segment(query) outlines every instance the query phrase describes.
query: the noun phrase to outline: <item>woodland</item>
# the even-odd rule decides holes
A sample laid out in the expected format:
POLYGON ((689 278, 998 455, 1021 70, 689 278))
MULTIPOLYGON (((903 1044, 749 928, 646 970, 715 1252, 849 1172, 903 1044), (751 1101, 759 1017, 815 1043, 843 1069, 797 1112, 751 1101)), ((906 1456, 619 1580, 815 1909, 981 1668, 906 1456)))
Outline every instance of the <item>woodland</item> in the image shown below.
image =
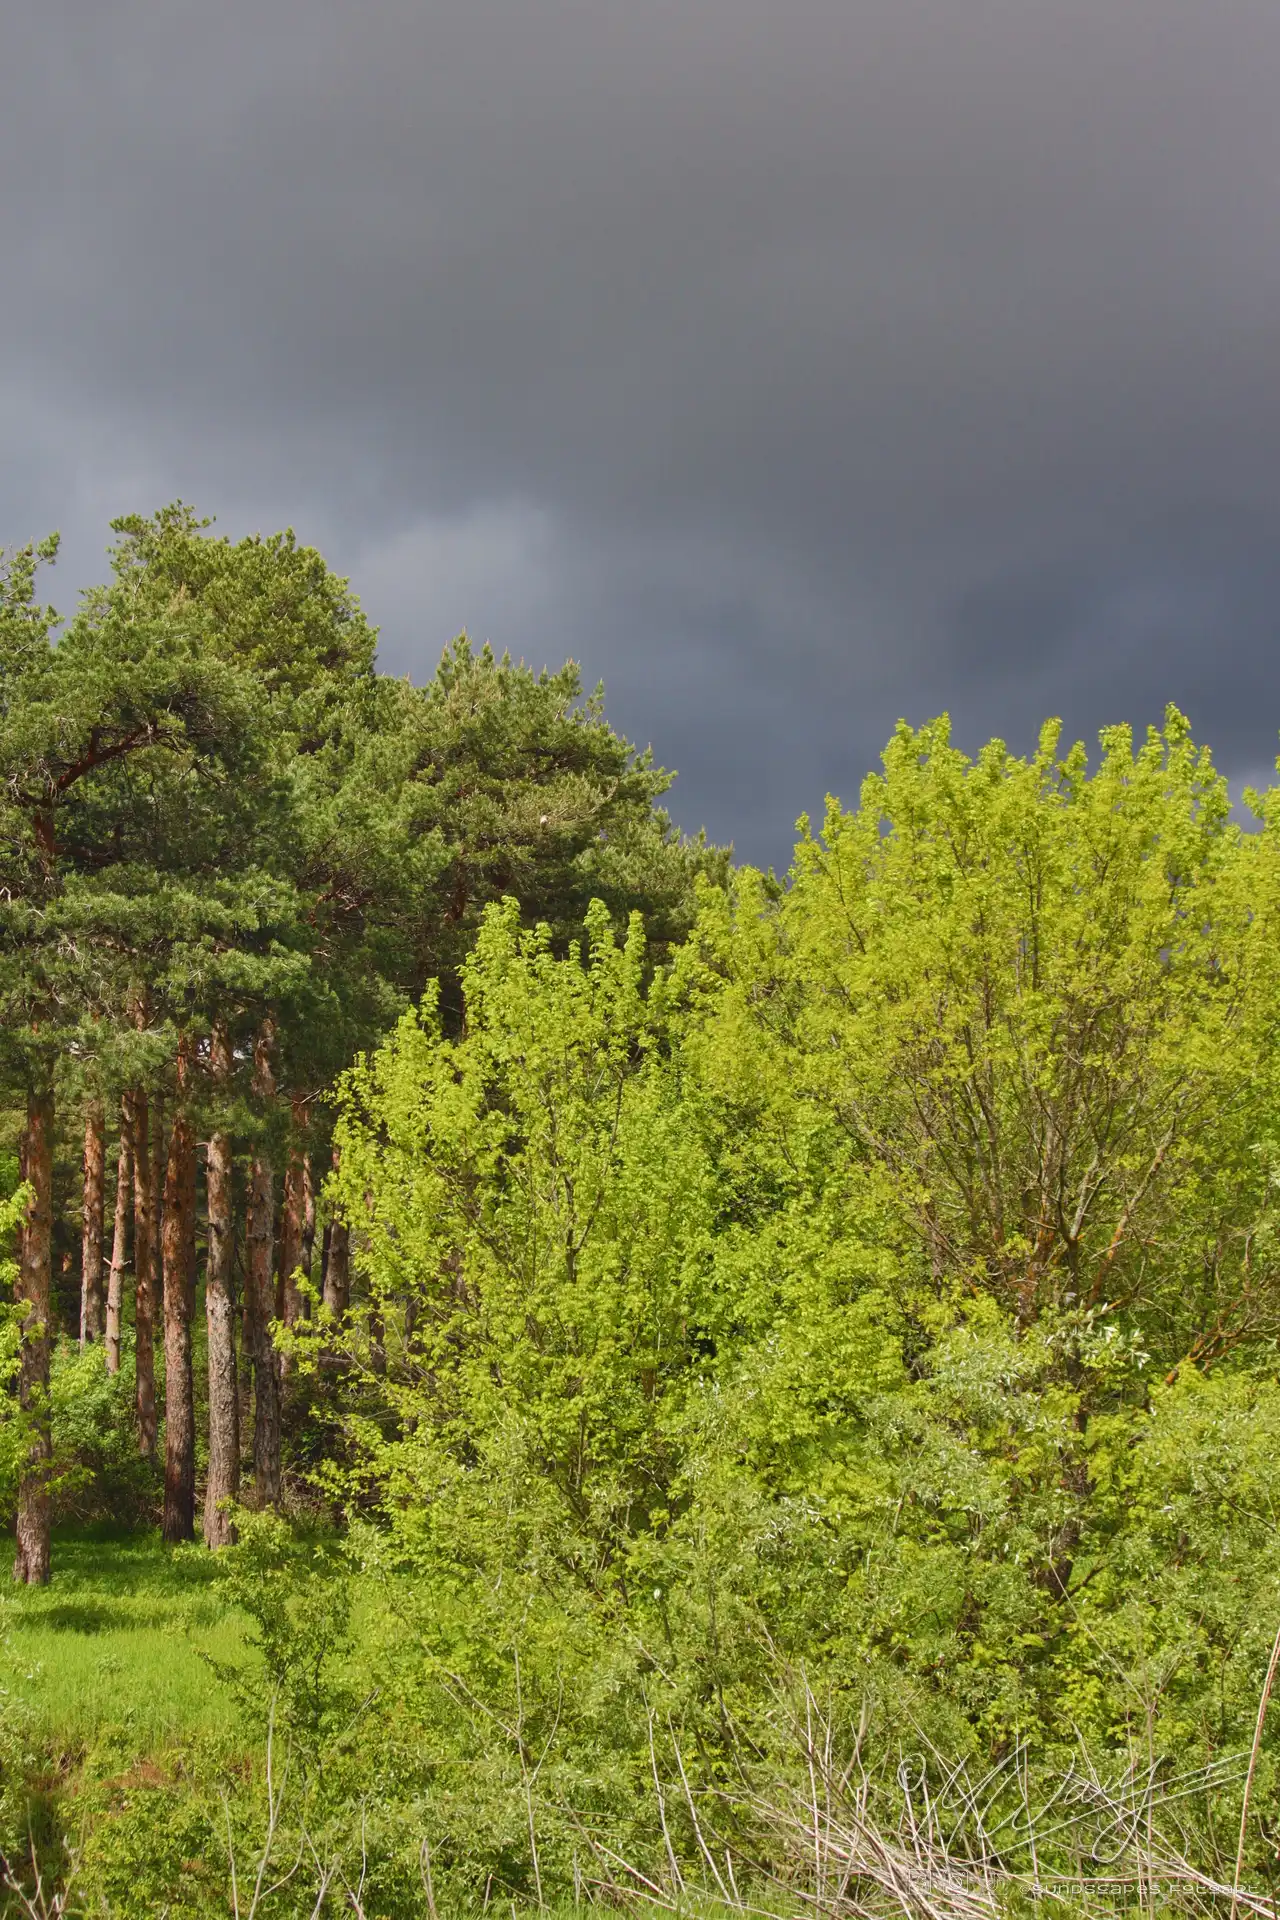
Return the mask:
POLYGON ((854 803, 804 820, 783 878, 679 833, 662 807, 669 776, 614 731, 573 664, 542 673, 457 640, 424 686, 384 674, 356 595, 293 533, 229 541, 180 503, 114 524, 108 578, 63 619, 47 603, 54 538, 0 562, 0 1487, 14 1542, 14 1583, 0 1601, 0 1912, 17 1915, 478 1917, 647 1908, 675 1914, 928 1920, 1280 1912, 1280 1399, 1280 789, 1233 797, 1176 708, 1142 737, 1117 724, 1088 751, 1047 722, 1032 754, 956 748, 946 718, 897 729, 854 803))

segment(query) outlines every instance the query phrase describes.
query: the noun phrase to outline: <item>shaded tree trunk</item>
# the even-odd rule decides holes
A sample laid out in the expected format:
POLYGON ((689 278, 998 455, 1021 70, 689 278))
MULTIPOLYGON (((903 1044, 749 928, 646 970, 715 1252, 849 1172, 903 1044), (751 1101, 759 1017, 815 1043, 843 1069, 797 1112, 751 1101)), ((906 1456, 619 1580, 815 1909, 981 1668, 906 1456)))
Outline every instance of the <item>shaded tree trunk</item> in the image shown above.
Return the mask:
POLYGON ((153 1215, 151 1246, 151 1295, 158 1336, 163 1339, 162 1314, 163 1290, 163 1233, 167 1146, 164 1104, 159 1092, 152 1095, 150 1112, 151 1184, 153 1215))
MULTIPOLYGON (((286 1327, 295 1327, 303 1316, 303 1297, 298 1288, 296 1274, 301 1263, 305 1202, 304 1179, 304 1157, 295 1137, 290 1147, 283 1183, 279 1256, 279 1293, 281 1317, 286 1327)), ((282 1378, 289 1370, 287 1354, 279 1357, 282 1378)), ((295 1123, 301 1103, 295 1098, 293 1104, 295 1123)))
MULTIPOLYGON (((274 1212, 274 1171, 265 1141, 256 1150, 251 1164, 246 1226, 248 1315, 252 1336, 255 1393, 253 1450, 256 1497, 260 1506, 278 1503, 281 1485, 280 1377, 272 1335, 274 1311, 274 1266, 272 1255, 274 1212)), ((254 1089, 265 1108, 275 1093, 271 1054, 274 1035, 270 1022, 265 1022, 255 1042, 254 1089)))
POLYGON ((104 1329, 104 1255, 105 1121, 102 1102, 92 1098, 86 1106, 83 1170, 83 1216, 80 1345, 101 1340, 104 1329))
POLYGON ((242 1437, 252 1427, 254 1395, 254 1357, 257 1351, 252 1293, 248 1268, 248 1253, 249 1195, 246 1189, 244 1232, 238 1239, 233 1252, 233 1263, 237 1261, 240 1278, 239 1295, 239 1318, 240 1324, 238 1380, 239 1422, 242 1437))
POLYGON ((117 1167, 112 1251, 106 1302, 105 1337, 106 1369, 111 1374, 119 1373, 124 1272, 127 1261, 128 1220, 133 1186, 132 1157, 128 1105, 123 1105, 117 1167))
POLYGON ((303 1209, 301 1243, 299 1264, 308 1283, 312 1280, 316 1226, 316 1200, 312 1174, 311 1158, 309 1152, 302 1157, 303 1209))
POLYGON ((166 1172, 162 1237, 165 1373, 165 1475, 163 1539, 171 1544, 193 1538, 195 1506, 195 1428, 191 1348, 191 1320, 194 1303, 196 1148, 193 1126, 181 1095, 190 1066, 184 1053, 179 1056, 179 1100, 171 1125, 166 1172))
MULTIPOLYGON (((208 1250, 206 1273, 206 1309, 208 1341, 209 1455, 203 1523, 204 1543, 212 1550, 233 1543, 236 1534, 225 1505, 239 1499, 240 1436, 232 1274, 234 1243, 232 1188, 232 1146, 229 1134, 215 1130, 208 1144, 207 1171, 208 1250)), ((221 1090, 230 1077, 230 1052, 225 1032, 217 1029, 212 1037, 211 1058, 214 1077, 221 1090)))
POLYGON ((19 1383, 19 1404, 30 1422, 30 1445, 18 1492, 14 1580, 29 1584, 46 1584, 50 1577, 50 1522, 48 1478, 52 1453, 48 1404, 52 1262, 52 1203, 54 1096, 48 1089, 29 1097, 27 1123, 21 1142, 21 1173, 33 1191, 21 1232, 17 1300, 26 1310, 22 1320, 19 1383))
POLYGON ((155 1223, 153 1164, 150 1142, 148 1099, 144 1090, 138 1087, 129 1096, 134 1194, 135 1339, 135 1406, 140 1450, 148 1457, 154 1455, 157 1435, 154 1369, 155 1297, 153 1266, 153 1247, 155 1223))
POLYGON ((350 1238, 348 1225, 335 1219, 326 1230, 326 1252, 323 1282, 323 1304, 339 1324, 348 1310, 350 1297, 350 1238))

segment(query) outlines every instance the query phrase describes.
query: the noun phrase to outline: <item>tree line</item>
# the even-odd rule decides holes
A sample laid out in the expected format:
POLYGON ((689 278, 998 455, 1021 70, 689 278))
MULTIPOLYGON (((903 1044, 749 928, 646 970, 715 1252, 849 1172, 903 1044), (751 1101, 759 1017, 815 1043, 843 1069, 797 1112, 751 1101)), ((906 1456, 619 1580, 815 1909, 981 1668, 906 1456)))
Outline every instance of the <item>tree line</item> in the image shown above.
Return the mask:
POLYGON ((368 1322, 347 1330, 370 1391, 333 1432, 328 1480, 342 1501, 351 1553, 385 1582, 398 1634, 371 1670, 410 1716, 425 1758, 388 1714, 340 1792, 393 1808, 466 1897, 569 1898, 584 1833, 600 1835, 607 1883, 644 1886, 676 1908, 687 1883, 740 1905, 725 1852, 819 1898, 824 1848, 842 1849, 851 1911, 880 1911, 871 1841, 851 1840, 869 1805, 894 1827, 918 1787, 941 1807, 967 1764, 997 1839, 982 1870, 1060 1875, 1084 1911, 1126 1898, 1122 1879, 1166 1870, 1168 1788, 1180 1840, 1221 1890, 1236 1871, 1235 1833, 1259 1876, 1271 1875, 1277 1737, 1273 1724, 1255 1755, 1255 1813, 1242 1827, 1241 1781, 1280 1616, 1280 792, 1251 796, 1256 832, 1236 821, 1225 781, 1176 709, 1136 742, 1128 727, 1105 732, 1092 763, 1055 725, 1026 758, 996 741, 970 759, 945 722, 898 729, 854 806, 802 823, 785 883, 739 868, 726 886, 703 883, 690 935, 653 963, 640 913, 624 935, 600 902, 567 954, 510 899, 486 908, 462 977, 466 1019, 460 1027, 431 991, 343 1078, 338 1189, 376 1302, 378 1365, 368 1322), (1139 1778, 1143 1818, 1130 1821, 1094 1782, 1139 1778), (1102 1808, 1113 1840, 1082 1839, 1081 1797, 1102 1808))
POLYGON ((970 758, 942 720, 897 729, 855 803, 806 822, 783 880, 678 837, 660 807, 666 776, 615 735, 571 668, 541 675, 457 643, 422 689, 378 673, 372 634, 347 586, 290 535, 228 543, 178 506, 117 525, 110 578, 61 626, 37 593, 46 547, 10 557, 3 594, 0 1112, 22 1152, 0 1189, 0 1234, 19 1226, 13 1310, 0 1317, 0 1366, 14 1377, 0 1432, 0 1481, 17 1509, 19 1579, 48 1577, 50 1516, 75 1498, 65 1383, 128 1411, 123 1443, 170 1541, 190 1537, 203 1464, 206 1538, 251 1645, 230 1745, 191 1746, 168 1789, 85 1804, 84 1886, 128 1912, 143 1862, 155 1909, 222 1911, 227 1847, 280 1868, 280 1911, 317 1913, 344 1872, 369 1911, 581 1901, 584 1886, 771 1912, 779 1889, 841 1912, 931 1911, 944 1880, 966 1913, 1065 1893, 1086 1912, 1231 1897, 1239 1861, 1262 1882, 1275 1867, 1276 1724, 1260 1716, 1280 1613, 1280 1384, 1280 789, 1246 796, 1254 830, 1175 708, 1144 736, 1108 727, 1093 758, 1050 723, 1025 757, 996 740, 970 758), (262 1824, 245 1732, 292 1769, 262 1824))
POLYGON ((328 1089, 433 978, 456 1009, 458 968, 486 903, 509 892, 563 931, 598 894, 620 915, 642 904, 664 938, 688 926, 695 874, 724 863, 712 849, 682 840, 658 805, 668 778, 607 725, 599 693, 583 701, 575 667, 540 673, 457 642, 423 689, 377 671, 375 636, 347 584, 290 532, 229 542, 182 504, 114 523, 109 575, 64 622, 42 596, 57 539, 11 553, 0 569, 0 1098, 21 1125, 18 1173, 26 1189, 15 1295, 22 1328, 15 1360, 25 1453, 16 1496, 18 1580, 50 1578, 50 1342, 70 1324, 111 1373, 132 1372, 137 1445, 144 1457, 162 1450, 164 1539, 192 1537, 198 1492, 192 1321, 202 1263, 209 1358, 203 1537, 212 1548, 229 1540, 241 1487, 241 1410, 251 1422, 252 1501, 281 1499, 281 1425, 289 1362, 276 1336, 322 1306, 335 1327, 351 1307, 350 1228, 320 1197, 333 1160, 328 1089))
MULTIPOLYGON (((765 1913, 801 1899, 851 1913, 949 1912, 1057 1895, 1088 1914, 1229 1898, 1240 1846, 1252 1911, 1268 1911, 1275 1856, 1276 1726, 1257 1721, 1279 1620, 1280 1330, 1280 794, 1253 795, 1257 831, 1243 831, 1213 761, 1173 709, 1145 738, 1108 728, 1092 761, 1050 726, 1025 758, 996 741, 970 759, 941 722, 898 729, 856 803, 804 825, 786 881, 742 870, 701 880, 688 934, 653 951, 641 910, 625 922, 597 899, 568 943, 509 896, 484 907, 456 983, 429 986, 340 1080, 331 1203, 349 1223, 364 1308, 335 1329, 322 1312, 278 1335, 294 1382, 332 1382, 310 1482, 341 1520, 327 1580, 282 1527, 245 1520, 235 1594, 260 1627, 267 1690, 305 1786, 279 1852, 348 1860, 386 1913, 422 1911, 424 1859, 443 1909, 502 1899, 532 1907, 633 1888, 676 1911, 691 1895, 765 1913), (358 1580, 358 1629, 335 1598, 358 1580)), ((211 1863, 224 1813, 206 1784, 211 1863)))

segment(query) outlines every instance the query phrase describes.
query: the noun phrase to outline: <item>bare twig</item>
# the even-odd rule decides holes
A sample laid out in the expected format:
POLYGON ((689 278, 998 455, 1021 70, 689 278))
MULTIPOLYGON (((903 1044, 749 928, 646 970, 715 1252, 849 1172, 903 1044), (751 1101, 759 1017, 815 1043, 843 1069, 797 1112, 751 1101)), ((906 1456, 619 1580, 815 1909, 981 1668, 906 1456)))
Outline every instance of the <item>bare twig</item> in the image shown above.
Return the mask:
POLYGON ((1267 1709, 1280 1661, 1280 1630, 1278 1628, 1261 1694, 1243 1796, 1238 1846, 1233 1881, 1231 1905, 1231 1920, 1236 1920, 1247 1833, 1247 1824, 1252 1787, 1260 1750, 1267 1709))

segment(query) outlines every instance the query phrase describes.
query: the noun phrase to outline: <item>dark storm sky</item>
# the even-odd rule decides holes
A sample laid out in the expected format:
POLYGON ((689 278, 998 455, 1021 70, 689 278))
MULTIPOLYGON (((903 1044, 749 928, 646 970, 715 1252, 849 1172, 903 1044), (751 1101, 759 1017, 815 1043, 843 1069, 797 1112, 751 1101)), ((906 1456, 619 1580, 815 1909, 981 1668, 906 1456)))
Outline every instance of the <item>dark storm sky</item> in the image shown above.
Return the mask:
POLYGON ((61 601, 98 572, 108 517, 183 495, 232 532, 291 523, 350 575, 383 633, 383 665, 422 678, 459 627, 540 664, 572 655, 607 686, 611 718, 680 772, 673 812, 758 860, 786 861, 793 818, 830 788, 851 799, 895 719, 950 709, 966 746, 998 731, 1021 749, 1050 712, 1087 735, 1112 718, 1144 723, 1175 698, 1235 777, 1268 773, 1280 723, 1280 9, 1266 0, 319 0, 5 0, 0 12, 0 544, 62 527, 61 601))

